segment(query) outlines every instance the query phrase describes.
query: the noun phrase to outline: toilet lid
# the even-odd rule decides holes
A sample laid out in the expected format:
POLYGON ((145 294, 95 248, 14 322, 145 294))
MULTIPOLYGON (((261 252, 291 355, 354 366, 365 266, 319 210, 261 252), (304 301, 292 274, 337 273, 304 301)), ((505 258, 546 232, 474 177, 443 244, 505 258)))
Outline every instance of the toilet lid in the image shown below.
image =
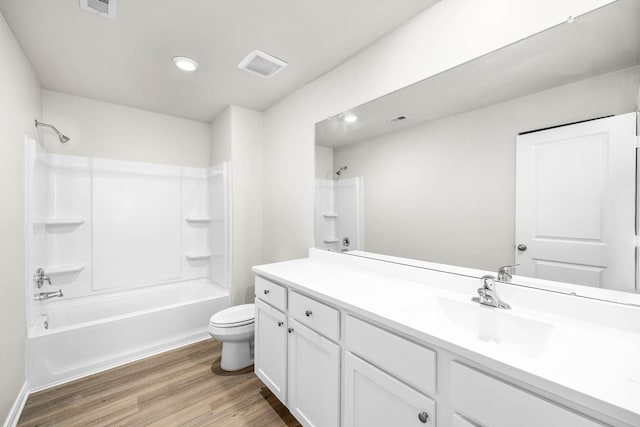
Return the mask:
POLYGON ((255 308, 254 304, 245 304, 227 308, 213 315, 210 319, 210 324, 220 326, 227 327, 242 326, 254 322, 255 318, 255 308))

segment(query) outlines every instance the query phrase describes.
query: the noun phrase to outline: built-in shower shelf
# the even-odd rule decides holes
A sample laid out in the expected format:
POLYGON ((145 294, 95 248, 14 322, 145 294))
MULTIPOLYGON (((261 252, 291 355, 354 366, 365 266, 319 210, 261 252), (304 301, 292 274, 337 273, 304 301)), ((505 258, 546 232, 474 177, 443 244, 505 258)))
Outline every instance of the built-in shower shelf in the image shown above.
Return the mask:
POLYGON ((85 269, 85 264, 69 264, 67 265, 60 265, 44 267, 44 270, 47 275, 51 275, 71 273, 76 273, 81 271, 85 269))
POLYGON ((334 243, 338 243, 339 241, 340 240, 336 237, 325 237, 323 240, 324 243, 329 244, 334 243))
POLYGON ((85 219, 78 217, 69 217, 67 218, 47 218, 42 220, 34 221, 40 223, 44 223, 48 227, 62 227, 77 226, 81 225, 85 223, 85 219))
POLYGON ((190 216, 185 218, 185 220, 189 223, 199 223, 199 224, 211 222, 212 218, 208 216, 190 216))
POLYGON ((334 212, 325 212, 322 214, 324 218, 336 218, 338 217, 338 213, 334 212))
POLYGON ((212 257, 212 254, 209 252, 191 252, 186 254, 186 259, 191 260, 197 260, 208 259, 212 257))

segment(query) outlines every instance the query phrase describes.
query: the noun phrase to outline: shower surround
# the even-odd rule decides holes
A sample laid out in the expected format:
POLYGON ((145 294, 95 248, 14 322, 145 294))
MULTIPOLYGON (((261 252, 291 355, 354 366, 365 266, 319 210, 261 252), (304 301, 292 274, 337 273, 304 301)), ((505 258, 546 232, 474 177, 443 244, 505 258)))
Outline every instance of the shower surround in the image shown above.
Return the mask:
POLYGON ((73 156, 47 153, 35 140, 27 140, 25 149, 26 193, 26 296, 29 327, 27 349, 27 377, 32 391, 58 384, 132 360, 206 337, 208 318, 214 313, 230 305, 230 215, 228 165, 223 164, 208 168, 195 168, 73 156), (40 288, 30 280, 37 268, 43 268, 53 283, 40 288), (65 297, 39 301, 34 300, 34 295, 59 289, 63 291, 65 297))

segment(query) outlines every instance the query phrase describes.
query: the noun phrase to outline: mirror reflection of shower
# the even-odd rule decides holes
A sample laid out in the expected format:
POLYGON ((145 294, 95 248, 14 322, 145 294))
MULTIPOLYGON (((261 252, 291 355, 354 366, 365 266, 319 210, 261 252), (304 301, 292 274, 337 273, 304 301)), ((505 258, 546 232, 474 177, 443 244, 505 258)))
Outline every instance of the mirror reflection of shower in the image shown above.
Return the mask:
POLYGON ((61 143, 66 143, 71 140, 70 139, 70 138, 63 134, 54 126, 50 124, 42 123, 37 120, 35 120, 35 126, 36 128, 41 127, 46 127, 51 129, 57 134, 58 138, 61 143))
POLYGON ((341 176, 343 172, 347 170, 349 168, 346 166, 342 166, 337 172, 336 170, 336 174, 339 178, 341 176))

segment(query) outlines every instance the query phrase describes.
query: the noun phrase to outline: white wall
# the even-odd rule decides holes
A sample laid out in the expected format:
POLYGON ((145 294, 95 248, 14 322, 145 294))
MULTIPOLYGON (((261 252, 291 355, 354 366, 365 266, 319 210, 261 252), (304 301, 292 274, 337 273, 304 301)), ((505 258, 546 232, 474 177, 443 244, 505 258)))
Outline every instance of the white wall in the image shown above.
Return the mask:
POLYGON ((263 119, 261 113, 236 106, 232 106, 232 214, 232 296, 234 304, 253 302, 254 297, 253 284, 254 277, 250 266, 262 264, 262 163, 263 119))
POLYGON ((492 106, 443 119, 340 148, 335 150, 335 166, 348 165, 347 177, 363 176, 365 185, 365 250, 373 252, 494 271, 500 266, 514 263, 515 197, 515 159, 516 135, 521 132, 608 115, 635 111, 637 90, 640 83, 640 66, 549 90, 492 106))
POLYGON ((0 246, 0 287, 2 294, 0 302, 0 422, 5 419, 19 392, 25 379, 25 349, 26 325, 25 302, 24 207, 24 135, 36 136, 33 120, 41 118, 41 93, 40 84, 27 58, 23 53, 0 12, 0 48, 3 58, 0 68, 0 246))
POLYGON ((308 247, 313 246, 314 158, 314 124, 328 117, 423 79, 565 21, 570 16, 577 16, 611 2, 611 0, 546 0, 535 2, 524 0, 443 0, 397 29, 378 40, 335 69, 295 92, 266 111, 264 117, 264 213, 263 234, 265 262, 306 256, 308 247))
POLYGON ((339 169, 334 169, 334 152, 333 148, 316 145, 315 148, 315 177, 318 179, 332 179, 336 178, 335 172, 339 169))
POLYGON ((211 124, 211 138, 210 161, 210 165, 216 165, 231 160, 231 107, 227 107, 211 124))
POLYGON ((251 302, 254 296, 253 287, 253 274, 250 266, 262 264, 262 160, 263 122, 262 113, 236 106, 231 106, 214 120, 211 126, 212 141, 211 162, 215 164, 225 161, 231 161, 232 211, 232 282, 231 291, 234 304, 241 304, 251 302))
POLYGON ((142 110, 46 90, 42 90, 43 122, 54 125, 64 134, 71 138, 70 142, 61 145, 53 131, 42 127, 39 131, 49 152, 84 156, 198 167, 209 167, 210 147, 210 124, 142 110))

